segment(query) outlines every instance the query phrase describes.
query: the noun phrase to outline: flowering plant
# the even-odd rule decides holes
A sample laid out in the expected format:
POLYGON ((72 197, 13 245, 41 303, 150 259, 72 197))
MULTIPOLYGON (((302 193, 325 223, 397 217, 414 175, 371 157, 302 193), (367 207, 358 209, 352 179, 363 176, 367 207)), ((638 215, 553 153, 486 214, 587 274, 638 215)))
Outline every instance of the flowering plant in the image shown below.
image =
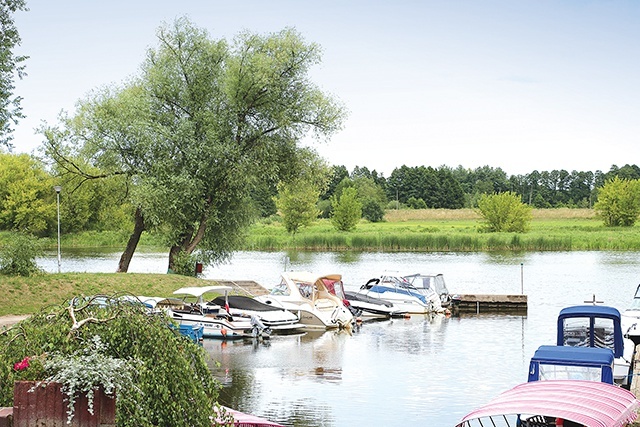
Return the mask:
POLYGON ((22 361, 18 362, 15 363, 13 367, 15 371, 22 371, 26 369, 30 366, 29 362, 30 358, 29 357, 25 357, 22 361))
POLYGON ((44 374, 43 360, 46 358, 46 354, 36 356, 27 356, 17 362, 13 363, 13 379, 16 380, 27 380, 25 381, 42 379, 44 374))

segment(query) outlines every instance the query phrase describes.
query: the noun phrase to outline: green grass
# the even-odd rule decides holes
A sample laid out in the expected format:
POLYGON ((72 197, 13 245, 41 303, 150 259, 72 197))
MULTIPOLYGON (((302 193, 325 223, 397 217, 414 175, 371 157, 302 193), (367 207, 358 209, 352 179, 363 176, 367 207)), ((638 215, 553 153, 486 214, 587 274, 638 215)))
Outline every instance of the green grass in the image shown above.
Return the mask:
MULTIPOLYGON (((554 251, 579 250, 640 250, 640 226, 610 228, 603 226, 602 221, 596 218, 593 209, 534 209, 530 232, 524 233, 479 233, 480 217, 474 210, 466 209, 454 210, 426 209, 388 211, 383 222, 373 223, 362 220, 354 232, 337 232, 328 220, 324 219, 300 230, 294 235, 287 233, 278 217, 272 217, 259 222, 249 229, 243 250, 284 250, 339 251, 347 250, 370 251, 554 251)), ((86 232, 62 236, 62 247, 68 249, 111 248, 117 250, 123 249, 129 236, 129 232, 86 232)), ((153 249, 166 250, 160 235, 143 233, 138 250, 153 249)), ((58 242, 52 238, 44 240, 48 249, 54 249, 58 242)), ((0 244, 12 237, 10 233, 0 231, 0 244)))
POLYGON ((327 220, 320 220, 290 236, 281 225, 272 220, 254 225, 249 232, 244 250, 282 250, 287 249, 310 250, 411 251, 555 251, 578 250, 640 250, 640 226, 611 228, 603 226, 601 220, 597 219, 591 210, 535 210, 530 230, 525 233, 479 233, 480 220, 477 214, 470 210, 455 210, 393 211, 387 214, 386 221, 379 223, 360 222, 354 232, 337 232, 327 220))
POLYGON ((33 313, 42 307, 53 304, 58 305, 76 296, 82 295, 126 293, 134 295, 157 296, 170 297, 173 291, 181 287, 211 285, 212 281, 177 275, 162 274, 106 273, 64 273, 62 274, 43 274, 31 277, 10 277, 0 275, 0 316, 11 314, 16 315, 33 313))

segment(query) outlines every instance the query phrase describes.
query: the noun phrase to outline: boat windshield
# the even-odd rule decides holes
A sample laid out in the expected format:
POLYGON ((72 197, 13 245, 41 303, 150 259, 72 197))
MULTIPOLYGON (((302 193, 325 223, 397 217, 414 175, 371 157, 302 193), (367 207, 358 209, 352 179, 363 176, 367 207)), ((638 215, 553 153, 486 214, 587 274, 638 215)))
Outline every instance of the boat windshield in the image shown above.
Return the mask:
POLYGON ((568 318, 564 319, 563 331, 564 331, 563 337, 564 345, 578 347, 590 347, 609 348, 615 351, 614 334, 614 323, 613 319, 599 318, 595 318, 593 324, 593 333, 591 330, 591 319, 588 317, 576 317, 574 318, 568 318))
POLYGON ((304 282, 296 282, 296 285, 301 295, 305 298, 312 299, 313 293, 315 287, 312 283, 304 282))
POLYGON ((539 367, 539 380, 581 380, 599 382, 601 381, 602 373, 602 369, 598 367, 578 366, 571 366, 552 364, 543 364, 541 363, 539 367))
POLYGON ((273 295, 284 295, 286 296, 290 295, 290 291, 289 287, 283 278, 280 283, 271 289, 270 294, 273 295))
POLYGON ((434 292, 440 295, 444 295, 449 293, 444 282, 444 279, 442 275, 425 275, 415 274, 417 275, 406 276, 403 278, 407 281, 413 286, 418 289, 425 293, 430 294, 434 292))
POLYGON ((640 286, 638 286, 638 287, 635 294, 630 306, 628 309, 631 310, 640 310, 640 286))
POLYGON ((346 296, 344 291, 343 282, 338 280, 333 280, 326 278, 322 279, 325 286, 330 293, 344 300, 346 296))

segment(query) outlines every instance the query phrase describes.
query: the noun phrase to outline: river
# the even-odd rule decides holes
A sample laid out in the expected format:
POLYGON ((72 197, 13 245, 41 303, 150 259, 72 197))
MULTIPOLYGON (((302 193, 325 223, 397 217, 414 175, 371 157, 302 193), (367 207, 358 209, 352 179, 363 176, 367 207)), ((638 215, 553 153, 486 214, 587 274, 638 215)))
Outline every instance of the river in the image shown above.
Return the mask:
MULTIPOLYGON (((267 287, 275 286, 282 270, 307 270, 320 274, 341 273, 347 289, 354 289, 387 269, 404 273, 443 273, 451 293, 528 294, 529 307, 527 316, 471 315, 458 318, 414 316, 410 319, 365 323, 351 334, 332 332, 294 336, 276 336, 266 343, 222 342, 208 339, 204 345, 210 356, 212 373, 222 382, 221 401, 228 406, 291 426, 314 427, 427 425, 438 427, 454 426, 465 414, 503 391, 526 380, 529 359, 540 345, 555 343, 556 317, 562 307, 596 299, 623 310, 629 303, 640 280, 640 252, 543 252, 512 254, 463 253, 321 253, 238 252, 230 263, 204 270, 204 277, 209 279, 254 280, 267 287)), ((115 272, 119 253, 68 253, 63 255, 61 271, 115 272)), ((130 272, 166 272, 167 255, 160 253, 139 253, 132 260, 130 272)), ((57 257, 50 256, 38 261, 46 271, 57 271, 57 257)))

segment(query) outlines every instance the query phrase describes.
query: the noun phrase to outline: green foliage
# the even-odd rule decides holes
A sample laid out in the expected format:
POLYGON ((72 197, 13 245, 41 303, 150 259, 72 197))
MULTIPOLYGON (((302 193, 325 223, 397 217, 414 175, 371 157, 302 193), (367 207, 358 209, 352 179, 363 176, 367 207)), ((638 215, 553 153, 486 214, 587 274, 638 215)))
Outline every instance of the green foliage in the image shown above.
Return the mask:
POLYGON ((322 199, 317 202, 316 207, 318 209, 319 213, 319 217, 325 219, 330 218, 331 210, 331 201, 322 199))
MULTIPOLYGON (((12 406, 14 380, 44 380, 48 375, 41 366, 47 366, 47 359, 54 358, 58 367, 65 359, 72 363, 89 345, 97 335, 106 346, 101 353, 104 357, 126 361, 138 366, 133 378, 132 387, 117 390, 116 423, 119 427, 149 426, 210 426, 218 388, 207 366, 206 353, 202 347, 189 341, 167 326, 169 321, 164 315, 150 315, 142 307, 114 298, 106 298, 107 304, 91 304, 96 301, 82 299, 73 311, 75 319, 71 319, 69 306, 51 307, 33 315, 14 327, 0 334, 0 406, 12 406), (28 358, 39 361, 32 373, 31 366, 24 370, 14 370, 14 364, 28 358)), ((83 366, 77 365, 78 375, 83 366)))
POLYGON ((12 237, 5 245, 0 247, 0 274, 12 276, 23 276, 27 277, 38 273, 41 271, 36 262, 37 256, 42 256, 43 252, 40 242, 35 238, 27 234, 16 233, 12 237))
POLYGON ((100 336, 96 335, 90 340, 84 343, 85 347, 77 350, 71 355, 54 352, 44 357, 44 370, 49 375, 44 381, 51 382, 57 382, 62 384, 61 391, 66 395, 67 405, 67 423, 71 425, 75 412, 75 402, 79 396, 86 395, 88 402, 88 410, 93 415, 95 388, 101 388, 106 395, 115 396, 116 390, 120 393, 127 394, 127 389, 135 389, 134 375, 139 366, 135 361, 116 358, 106 354, 107 347, 101 340, 100 336))
POLYGON ((17 75, 20 79, 25 75, 23 63, 28 57, 16 55, 12 51, 22 42, 14 22, 12 14, 18 11, 27 11, 25 0, 4 0, 0 5, 0 99, 0 145, 10 146, 12 129, 11 125, 16 123, 23 116, 20 104, 22 98, 13 94, 15 87, 13 78, 17 75))
POLYGON ((354 188, 344 188, 339 198, 335 195, 331 198, 333 208, 331 218, 331 222, 336 229, 340 231, 350 231, 354 229, 362 216, 362 205, 357 198, 357 190, 354 188))
POLYGON ((522 203, 519 196, 512 192, 506 192, 504 193, 489 195, 482 195, 478 201, 478 208, 479 212, 484 219, 484 223, 481 229, 490 232, 526 232, 529 228, 532 217, 531 207, 522 203))
POLYGON ((316 206, 320 192, 311 182, 300 180, 289 183, 282 183, 278 185, 278 196, 276 199, 276 205, 283 219, 283 222, 287 232, 294 234, 302 227, 307 226, 317 219, 319 212, 316 206))
POLYGON ((171 273, 178 274, 185 276, 195 276, 196 263, 203 261, 198 255, 201 253, 197 252, 191 254, 184 252, 180 252, 174 259, 173 267, 170 271, 171 273))
POLYGON ((412 196, 407 201, 407 206, 412 209, 425 209, 428 207, 427 206, 424 200, 420 198, 416 199, 416 198, 412 196))
MULTIPOLYGON (((191 253, 198 249, 206 263, 224 261, 240 245, 244 232, 255 216, 256 209, 247 209, 261 180, 270 185, 297 177, 297 165, 308 153, 298 143, 311 133, 320 138, 327 137, 341 128, 345 113, 344 107, 310 81, 310 68, 320 62, 320 46, 307 42, 293 28, 265 35, 243 32, 231 42, 212 39, 206 31, 183 17, 158 29, 158 46, 149 50, 140 75, 120 88, 108 88, 93 94, 79 105, 77 116, 64 120, 62 129, 45 129, 50 152, 58 162, 64 162, 64 153, 77 145, 89 164, 104 171, 106 176, 123 175, 131 177, 131 203, 142 216, 147 230, 162 230, 170 247, 169 268, 175 268, 176 257, 180 252, 191 253)), ((270 206, 262 205, 260 209, 268 215, 270 206)))
POLYGON ((370 198, 366 198, 362 203, 362 217, 371 222, 379 222, 383 220, 385 212, 383 207, 380 202, 374 199, 370 198))
POLYGON ((598 200, 594 206, 595 210, 606 226, 633 226, 637 220, 640 213, 640 180, 621 179, 617 175, 613 179, 605 183, 603 187, 599 189, 598 196, 598 200))
POLYGON ((0 229, 27 232, 32 234, 45 235, 56 229, 56 194, 53 188, 55 182, 46 171, 41 163, 26 154, 15 155, 6 153, 0 153, 0 229))

